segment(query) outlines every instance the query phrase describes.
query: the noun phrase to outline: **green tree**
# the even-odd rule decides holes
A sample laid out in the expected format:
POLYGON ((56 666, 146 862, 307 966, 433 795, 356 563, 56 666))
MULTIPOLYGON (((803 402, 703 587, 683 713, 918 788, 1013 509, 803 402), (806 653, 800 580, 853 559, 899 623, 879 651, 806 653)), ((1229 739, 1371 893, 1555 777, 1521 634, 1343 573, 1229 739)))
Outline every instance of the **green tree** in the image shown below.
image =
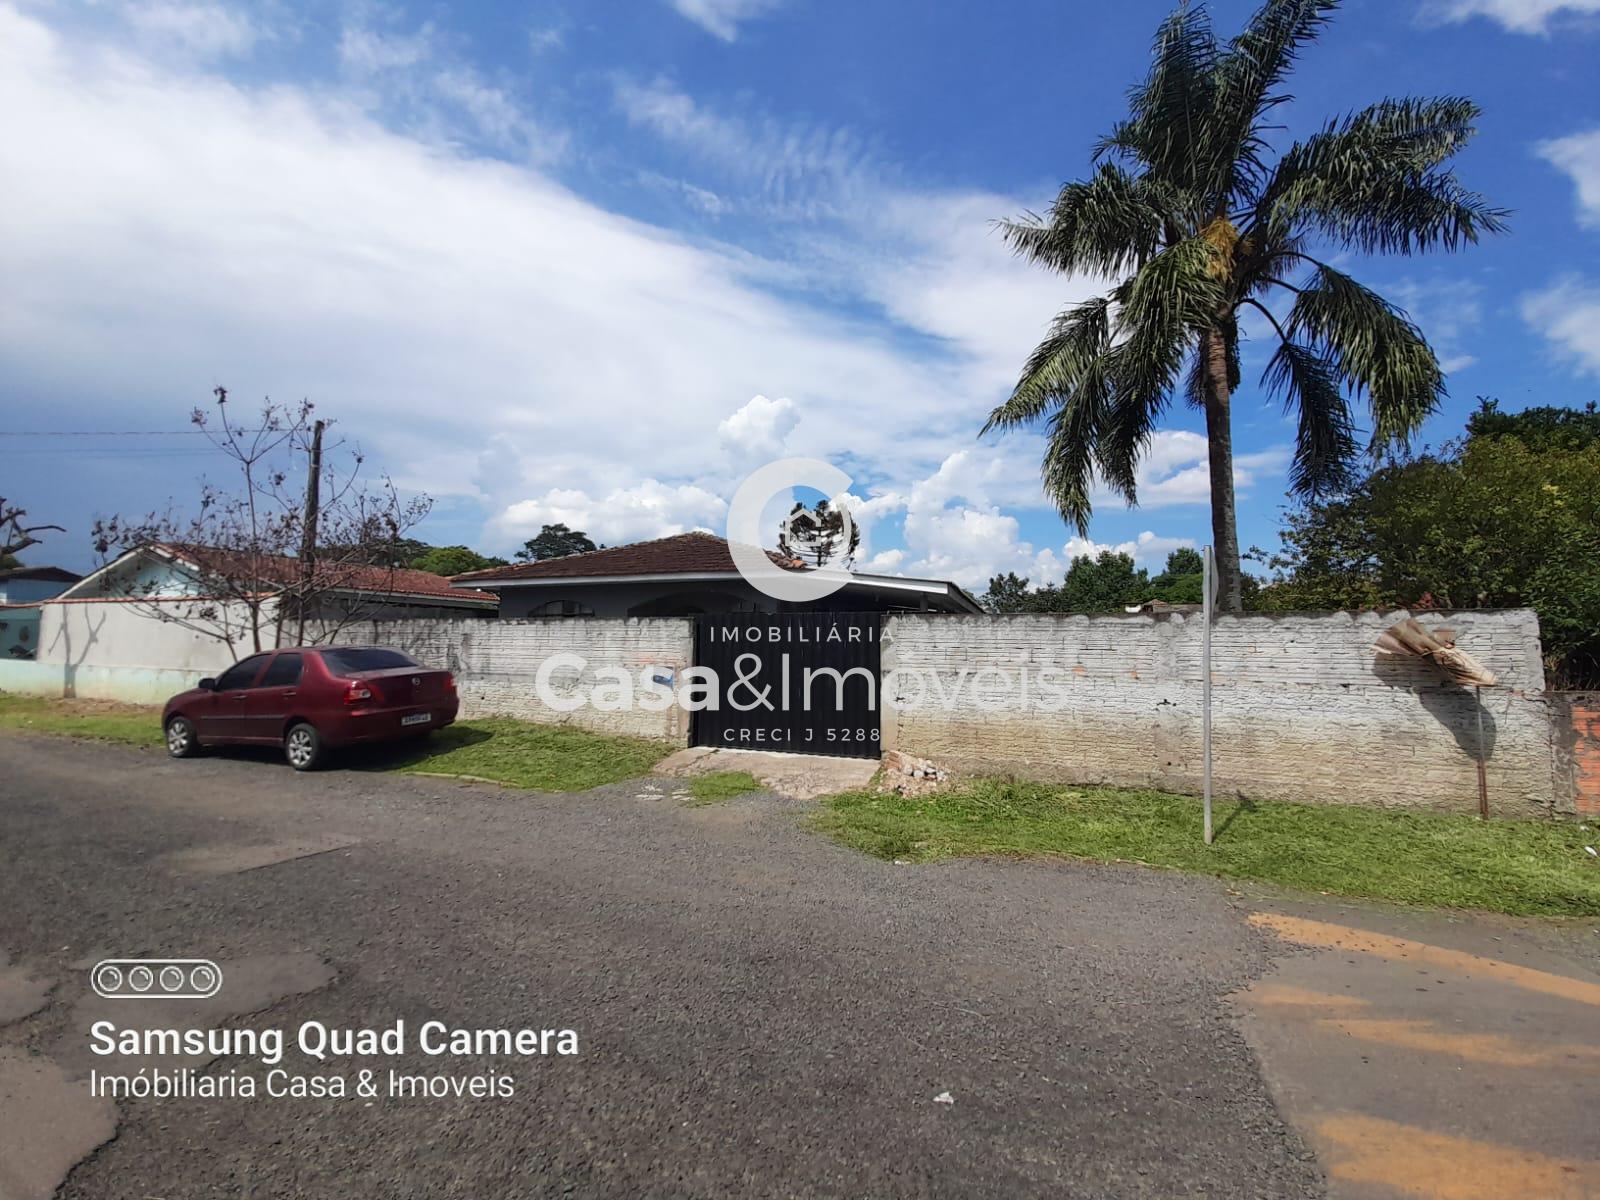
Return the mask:
POLYGON ((1030 591, 1028 578, 1019 576, 1011 571, 1003 575, 991 577, 986 591, 981 598, 981 603, 989 612, 998 614, 1034 611, 1034 593, 1030 591))
POLYGON ((1150 580, 1150 588, 1148 597, 1174 604, 1203 604, 1204 562, 1199 551, 1186 547, 1180 547, 1169 554, 1164 570, 1150 580))
POLYGON ((1276 342, 1261 382, 1299 418, 1290 487, 1302 498, 1336 494, 1348 483, 1359 445, 1351 399, 1364 399, 1372 415, 1371 447, 1403 446, 1444 394, 1442 371, 1421 332, 1397 307, 1312 253, 1320 246, 1368 254, 1453 250, 1504 227, 1504 214, 1464 187, 1446 164, 1472 137, 1478 108, 1466 98, 1387 99, 1339 118, 1273 156, 1286 80, 1300 52, 1317 39, 1337 6, 1335 0, 1267 0, 1237 37, 1219 44, 1202 7, 1179 6, 1157 32, 1151 71, 1130 93, 1130 113, 1096 146, 1094 174, 1064 186, 1046 215, 1001 223, 1015 251, 1048 269, 1120 280, 1102 296, 1064 310, 1028 360, 1010 398, 992 411, 986 429, 1048 423, 1044 487, 1068 521, 1087 534, 1093 481, 1100 478, 1129 503, 1137 502, 1136 470, 1159 420, 1179 392, 1205 415, 1220 608, 1239 612, 1244 601, 1235 518, 1230 403, 1239 382, 1239 313, 1249 307, 1267 321, 1276 342))
POLYGON ((563 523, 543 525, 538 535, 528 540, 514 555, 518 561, 531 562, 564 557, 578 553, 593 551, 599 547, 582 531, 571 530, 563 523))
POLYGON ((1150 583, 1146 570, 1136 568, 1130 555, 1103 549, 1096 557, 1078 556, 1072 560, 1063 583, 1055 596, 1049 598, 1051 606, 1048 611, 1079 613, 1120 612, 1127 606, 1139 603, 1148 598, 1150 583))
POLYGON ((1494 436, 1513 436, 1535 450, 1580 450, 1600 442, 1600 412, 1592 399, 1582 410, 1549 406, 1534 407, 1517 413, 1503 413, 1495 399, 1480 396, 1478 410, 1468 419, 1468 437, 1475 438, 1494 436))
POLYGON ((1275 609, 1336 608, 1426 604, 1449 608, 1532 607, 1538 614, 1552 683, 1572 687, 1600 687, 1600 429, 1587 436, 1570 436, 1585 423, 1559 417, 1561 410, 1535 409, 1519 422, 1486 405, 1472 421, 1469 437, 1440 451, 1382 466, 1356 482, 1343 497, 1307 505, 1290 516, 1282 535, 1283 551, 1269 561, 1281 575, 1261 593, 1260 607, 1275 609))
POLYGON ((506 565, 507 559, 484 556, 462 545, 440 547, 431 547, 424 553, 411 560, 409 564, 411 568, 445 576, 451 576, 506 565))

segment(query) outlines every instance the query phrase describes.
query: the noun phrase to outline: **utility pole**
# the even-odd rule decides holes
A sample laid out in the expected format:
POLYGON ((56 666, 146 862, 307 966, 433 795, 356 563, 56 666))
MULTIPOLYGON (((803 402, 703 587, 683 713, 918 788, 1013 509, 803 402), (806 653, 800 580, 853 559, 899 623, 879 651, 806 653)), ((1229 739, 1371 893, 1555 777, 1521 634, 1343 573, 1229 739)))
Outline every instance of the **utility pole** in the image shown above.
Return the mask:
POLYGON ((300 549, 300 594, 297 605, 297 644, 304 644, 306 600, 312 591, 316 552, 322 443, 325 422, 319 418, 313 425, 308 475, 303 515, 303 531, 300 549))

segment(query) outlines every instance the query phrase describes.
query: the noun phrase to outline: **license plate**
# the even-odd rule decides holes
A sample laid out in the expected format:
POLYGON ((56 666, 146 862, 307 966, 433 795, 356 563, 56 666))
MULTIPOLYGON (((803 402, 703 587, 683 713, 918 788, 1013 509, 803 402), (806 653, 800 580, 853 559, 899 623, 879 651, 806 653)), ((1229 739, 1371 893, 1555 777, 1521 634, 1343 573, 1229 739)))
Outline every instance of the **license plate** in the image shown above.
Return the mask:
POLYGON ((404 726, 423 724, 431 722, 431 713, 417 713, 404 716, 400 722, 404 726))

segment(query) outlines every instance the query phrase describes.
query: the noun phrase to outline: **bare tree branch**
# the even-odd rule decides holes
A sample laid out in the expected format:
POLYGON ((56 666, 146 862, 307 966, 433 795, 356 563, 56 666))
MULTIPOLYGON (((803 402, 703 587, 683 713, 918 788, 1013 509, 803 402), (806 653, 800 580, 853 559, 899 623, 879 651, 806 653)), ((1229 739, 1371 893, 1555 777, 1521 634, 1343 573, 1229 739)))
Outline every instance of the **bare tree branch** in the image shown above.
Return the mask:
POLYGON ((304 543, 305 456, 310 444, 313 404, 287 406, 265 401, 255 422, 243 426, 231 416, 228 392, 218 387, 213 411, 196 408, 190 418, 238 474, 236 492, 202 479, 196 512, 185 518, 170 510, 137 518, 119 515, 96 522, 93 532, 96 553, 104 566, 135 552, 147 556, 101 578, 105 594, 137 605, 142 613, 225 643, 234 657, 282 643, 285 622, 317 631, 311 640, 325 640, 349 622, 393 602, 396 584, 395 543, 428 514, 432 501, 424 496, 404 500, 387 476, 368 486, 358 478, 365 457, 340 441, 323 448, 320 509, 313 571, 301 572, 298 557, 304 543), (191 593, 174 587, 174 567, 191 593))

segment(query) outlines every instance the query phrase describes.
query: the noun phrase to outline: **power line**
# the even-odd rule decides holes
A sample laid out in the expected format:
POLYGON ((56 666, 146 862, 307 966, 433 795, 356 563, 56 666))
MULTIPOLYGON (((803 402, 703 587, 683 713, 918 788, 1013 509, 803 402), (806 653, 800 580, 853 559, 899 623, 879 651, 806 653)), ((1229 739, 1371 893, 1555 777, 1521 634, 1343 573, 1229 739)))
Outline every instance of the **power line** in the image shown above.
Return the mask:
MULTIPOLYGON (((220 428, 216 430, 201 430, 197 429, 158 431, 14 431, 0 430, 0 437, 155 437, 178 436, 227 436, 220 428)), ((236 434, 270 432, 264 429, 236 429, 231 431, 236 434)))

